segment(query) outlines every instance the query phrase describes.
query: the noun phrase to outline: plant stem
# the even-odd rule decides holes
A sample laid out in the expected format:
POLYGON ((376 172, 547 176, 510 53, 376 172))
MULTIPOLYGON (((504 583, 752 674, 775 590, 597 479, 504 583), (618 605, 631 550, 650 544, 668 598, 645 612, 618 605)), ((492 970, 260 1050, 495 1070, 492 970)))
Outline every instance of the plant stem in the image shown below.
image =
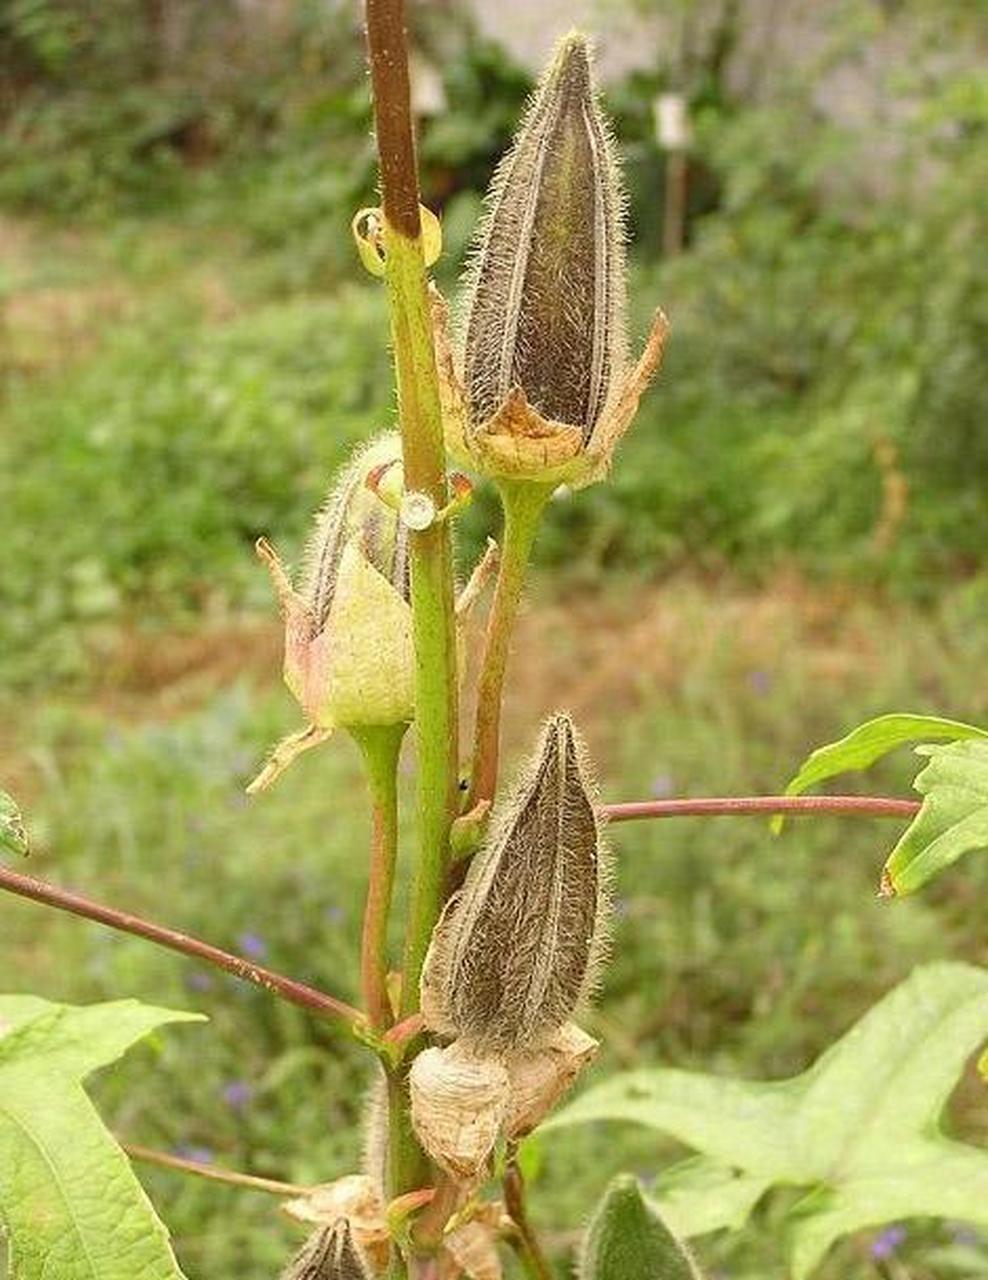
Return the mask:
MULTIPOLYGON (((403 0, 366 0, 367 32, 381 178, 385 275, 389 298, 406 490, 427 495, 439 512, 446 506, 447 492, 442 418, 421 229, 403 0)), ((448 522, 435 520, 428 528, 410 532, 411 596, 416 663, 417 851, 405 938, 400 1015, 403 1020, 418 1011, 420 974, 431 935, 444 902, 450 831, 458 800, 457 669, 453 572, 448 522)), ((388 1076, 389 1132, 389 1193, 393 1197, 428 1184, 429 1166, 410 1124, 406 1064, 388 1076)), ((396 1247, 392 1249, 389 1280, 404 1280, 408 1270, 396 1247)))
POLYGON ((0 867, 0 888, 21 896, 145 939, 165 948, 196 958, 221 969, 244 981, 254 984, 289 1002, 318 1013, 341 1018, 352 1025, 363 1021, 363 1013, 348 1004, 314 988, 286 977, 189 935, 93 901, 40 880, 0 867))
MULTIPOLYGON (((381 177, 386 282, 388 286, 406 489, 426 494, 440 511, 446 504, 445 454, 438 382, 421 233, 403 0, 366 0, 367 32, 381 177)), ((453 578, 449 530, 445 521, 436 521, 427 529, 411 533, 412 603, 416 661, 416 700, 418 855, 406 934, 401 1011, 403 1017, 417 1011, 420 970, 436 919, 443 904, 449 835, 457 801, 457 680, 453 578)))
POLYGON ((313 1188, 266 1178, 200 1163, 136 1144, 122 1142, 121 1147, 131 1159, 144 1163, 251 1190, 284 1197, 297 1197, 309 1194, 313 1188))
POLYGON ((488 623, 477 693, 471 783, 465 812, 484 800, 493 800, 497 784, 503 688, 511 638, 524 584, 527 567, 543 510, 555 486, 521 481, 501 481, 499 487, 504 514, 504 525, 498 578, 488 623))
POLYGON ((398 831, 397 798, 397 765, 405 730, 405 725, 367 726, 351 731, 363 754, 372 804, 372 831, 367 892, 362 933, 361 968, 363 998, 372 1028, 381 1032, 391 1026, 393 1017, 387 984, 388 968, 387 935, 396 866, 398 831))
POLYGON ((507 1164, 503 1180, 506 1210, 518 1233, 513 1243, 526 1276, 531 1280, 552 1280, 552 1270, 528 1218, 525 1200, 524 1180, 516 1160, 512 1155, 507 1164))
POLYGON ((913 817, 919 810, 921 802, 889 797, 829 795, 825 796, 767 796, 686 798, 619 803, 601 806, 601 811, 612 824, 640 819, 691 816, 731 816, 789 814, 836 814, 894 818, 913 817))

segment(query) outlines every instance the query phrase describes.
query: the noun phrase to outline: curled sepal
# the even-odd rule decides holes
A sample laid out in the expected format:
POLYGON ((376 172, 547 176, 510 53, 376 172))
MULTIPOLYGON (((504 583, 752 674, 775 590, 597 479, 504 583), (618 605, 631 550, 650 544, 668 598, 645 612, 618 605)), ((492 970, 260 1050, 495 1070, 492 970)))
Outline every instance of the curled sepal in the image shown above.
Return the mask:
POLYGON ((625 329, 624 197, 611 132, 596 99, 588 41, 576 31, 561 40, 511 148, 497 170, 467 276, 461 359, 452 356, 444 308, 438 297, 433 311, 445 424, 450 450, 480 470, 497 477, 583 485, 602 475, 659 361, 666 322, 658 319, 642 360, 629 373, 625 329))
POLYGON ((509 1065, 510 1093, 504 1124, 504 1134, 510 1140, 517 1140, 534 1131, 572 1085, 580 1073, 595 1058, 600 1043, 571 1021, 563 1026, 540 1051, 514 1059, 509 1065))
POLYGON ((646 1201, 636 1179, 624 1173, 614 1179, 594 1212, 584 1240, 579 1269, 580 1280, 702 1280, 702 1276, 685 1246, 672 1235, 653 1206, 646 1201))
POLYGON ((454 1177, 470 1181, 485 1172, 500 1131, 509 1093, 509 1078, 504 1066, 496 1060, 477 1058, 458 1043, 442 1048, 428 1048, 415 1057, 409 1076, 412 1124, 420 1143, 433 1160, 454 1177))
POLYGON ((589 987, 598 953, 606 898, 603 873, 604 851, 587 759, 574 726, 567 714, 555 714, 545 725, 535 752, 512 796, 496 811, 488 836, 474 858, 462 890, 448 905, 434 933, 421 984, 422 1008, 428 1026, 440 1034, 454 1035, 473 1052, 505 1058, 541 1049, 567 1021, 589 987))
POLYGON ((348 1222, 353 1239, 376 1270, 385 1270, 390 1254, 390 1238, 385 1216, 385 1208, 377 1182, 367 1175, 352 1174, 313 1188, 304 1195, 286 1201, 282 1206, 283 1212, 296 1221, 330 1227, 343 1218, 348 1222))
POLYGON ((281 1274, 280 1280, 373 1280, 373 1273, 354 1237, 346 1218, 341 1218, 331 1225, 322 1227, 311 1236, 281 1274))
MULTIPOLYGON (((385 276, 386 260, 384 240, 383 212, 378 207, 358 209, 351 222, 351 229, 362 264, 369 273, 379 278, 385 276)), ((433 212, 421 204, 419 208, 423 254, 426 268, 431 267, 442 254, 442 233, 440 221, 433 212)))

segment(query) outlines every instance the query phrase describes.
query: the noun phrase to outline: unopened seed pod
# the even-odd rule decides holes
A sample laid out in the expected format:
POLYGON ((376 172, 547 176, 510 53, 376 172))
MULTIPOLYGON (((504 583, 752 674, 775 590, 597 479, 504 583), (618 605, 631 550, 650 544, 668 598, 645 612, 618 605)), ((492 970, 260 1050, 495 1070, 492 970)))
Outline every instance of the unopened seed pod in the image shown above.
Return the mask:
POLYGON ((588 41, 576 31, 562 39, 532 101, 512 147, 497 170, 489 198, 489 215, 481 228, 467 284, 469 294, 463 361, 463 379, 474 424, 492 417, 516 386, 543 418, 577 427, 586 442, 625 363, 622 197, 614 149, 594 92, 588 41))
POLYGON ((514 1140, 525 1136, 534 1130, 568 1090, 582 1070, 594 1059, 600 1043, 571 1021, 560 1029, 543 1048, 534 1053, 513 1059, 509 1065, 511 1087, 504 1125, 505 1137, 514 1140))
POLYGON ((352 1174, 316 1187, 304 1195, 288 1200, 282 1207, 285 1214, 299 1222, 332 1226, 341 1219, 346 1219, 354 1240, 375 1269, 381 1271, 387 1267, 390 1253, 390 1242, 383 1201, 379 1186, 371 1176, 352 1174))
POLYGON ((461 1179, 473 1179, 485 1170, 501 1129, 509 1091, 509 1077, 505 1068, 499 1061, 474 1057, 458 1042, 445 1048, 428 1048, 416 1056, 409 1074, 412 1125, 424 1149, 446 1171, 461 1179))
POLYGON ((576 31, 561 39, 512 146, 495 175, 465 281, 463 314, 458 344, 449 335, 445 304, 435 291, 433 315, 444 426, 449 450, 479 471, 494 477, 580 487, 606 475, 617 443, 634 418, 640 398, 659 365, 668 325, 658 312, 643 352, 633 368, 628 362, 625 329, 624 199, 615 150, 594 90, 590 51, 586 37, 576 31))
POLYGON ((323 1227, 311 1236, 281 1274, 280 1280, 373 1280, 372 1273, 353 1237, 348 1222, 344 1219, 340 1219, 332 1225, 323 1227))
POLYGON ((569 716, 556 713, 545 725, 537 748, 514 793, 494 818, 489 836, 475 856, 461 893, 445 914, 433 939, 433 953, 427 977, 427 1010, 440 1029, 451 1030, 475 1054, 507 1057, 540 1049, 567 1020, 588 990, 598 952, 605 901, 603 869, 604 852, 586 755, 569 716))

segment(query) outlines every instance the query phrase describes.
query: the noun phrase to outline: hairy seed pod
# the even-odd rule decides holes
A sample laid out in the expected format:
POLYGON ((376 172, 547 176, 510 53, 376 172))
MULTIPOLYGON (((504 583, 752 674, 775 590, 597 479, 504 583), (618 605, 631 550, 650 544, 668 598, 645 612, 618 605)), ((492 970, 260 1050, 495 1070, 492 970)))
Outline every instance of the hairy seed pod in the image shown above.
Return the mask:
POLYGON ((508 1074, 501 1062, 473 1057, 460 1043, 443 1048, 428 1048, 416 1056, 409 1074, 412 1124, 422 1146, 435 1162, 456 1178, 472 1179, 484 1172, 500 1131, 509 1090, 508 1074))
POLYGON ((280 1280, 372 1280, 372 1274, 353 1238, 348 1221, 339 1218, 333 1225, 323 1227, 311 1236, 281 1274, 280 1280))
POLYGON ((517 387, 544 418, 578 427, 586 444, 626 363, 622 197, 618 169, 608 127, 595 98, 587 37, 575 32, 563 38, 533 98, 513 146, 499 166, 490 192, 488 216, 482 225, 466 281, 468 297, 462 375, 473 423, 489 420, 517 387))
POLYGON ((386 1268, 390 1254, 390 1239, 385 1218, 385 1207, 379 1186, 370 1176, 353 1174, 314 1188, 304 1195, 289 1200, 281 1206, 284 1213, 298 1222, 331 1226, 343 1218, 347 1221, 354 1241, 364 1253, 374 1269, 382 1271, 386 1268))
POLYGON ((574 1023, 564 1025, 542 1049, 535 1053, 514 1059, 509 1066, 511 1089, 504 1125, 505 1136, 511 1140, 520 1139, 534 1130, 568 1090, 582 1070, 594 1059, 600 1044, 574 1023))
POLYGON ((448 1034, 451 1028, 469 1050, 477 1054, 507 1057, 540 1049, 568 1019, 587 990, 598 948, 605 900, 602 871, 603 847, 585 753, 571 719, 558 713, 545 724, 537 749, 513 796, 495 818, 488 838, 475 856, 463 888, 439 923, 426 976, 427 1012, 448 1034))
POLYGON ((307 607, 314 637, 325 628, 339 579, 339 569, 345 548, 355 536, 371 565, 407 601, 409 597, 408 535, 396 512, 367 487, 367 479, 373 472, 385 470, 389 486, 401 493, 401 439, 396 432, 388 432, 357 450, 341 474, 316 518, 315 528, 306 548, 301 597, 307 607))

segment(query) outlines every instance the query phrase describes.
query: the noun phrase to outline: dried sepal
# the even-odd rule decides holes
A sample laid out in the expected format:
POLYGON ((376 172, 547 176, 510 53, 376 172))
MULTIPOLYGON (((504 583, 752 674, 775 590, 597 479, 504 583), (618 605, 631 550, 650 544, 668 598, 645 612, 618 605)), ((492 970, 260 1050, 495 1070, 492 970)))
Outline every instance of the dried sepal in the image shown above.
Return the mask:
POLYGON ((570 717, 557 713, 545 724, 535 753, 513 794, 494 816, 489 835, 474 858, 462 890, 447 908, 434 935, 423 991, 426 1023, 441 1034, 454 1034, 475 1054, 507 1057, 540 1049, 568 1019, 589 988, 599 950, 605 904, 604 851, 591 776, 584 749, 570 717))
POLYGON ((282 1211, 298 1222, 332 1226, 342 1218, 347 1220, 354 1240, 376 1270, 384 1270, 388 1263, 390 1252, 390 1241, 385 1216, 385 1208, 379 1186, 371 1176, 354 1174, 314 1188, 305 1195, 288 1200, 282 1206, 282 1211))
POLYGON ((306 1242, 281 1274, 280 1280, 373 1280, 372 1272, 353 1236, 347 1219, 338 1219, 334 1224, 320 1228, 306 1242))
POLYGON ((600 1044, 573 1022, 564 1025, 540 1051, 511 1060, 509 1067, 511 1087, 504 1123, 504 1134, 510 1140, 517 1140, 534 1131, 572 1085, 580 1073, 594 1059, 600 1044))
POLYGON ((444 1249, 456 1267, 456 1274, 464 1276, 469 1280, 503 1280, 503 1271, 496 1244, 498 1232, 484 1221, 472 1220, 456 1228, 444 1238, 444 1249))
POLYGON ((412 1124, 422 1146, 434 1161, 454 1177, 465 1180, 475 1179, 485 1171, 500 1132, 509 1091, 509 1078, 505 1067, 497 1060, 477 1058, 458 1043, 443 1048, 428 1048, 415 1057, 409 1075, 412 1124))

